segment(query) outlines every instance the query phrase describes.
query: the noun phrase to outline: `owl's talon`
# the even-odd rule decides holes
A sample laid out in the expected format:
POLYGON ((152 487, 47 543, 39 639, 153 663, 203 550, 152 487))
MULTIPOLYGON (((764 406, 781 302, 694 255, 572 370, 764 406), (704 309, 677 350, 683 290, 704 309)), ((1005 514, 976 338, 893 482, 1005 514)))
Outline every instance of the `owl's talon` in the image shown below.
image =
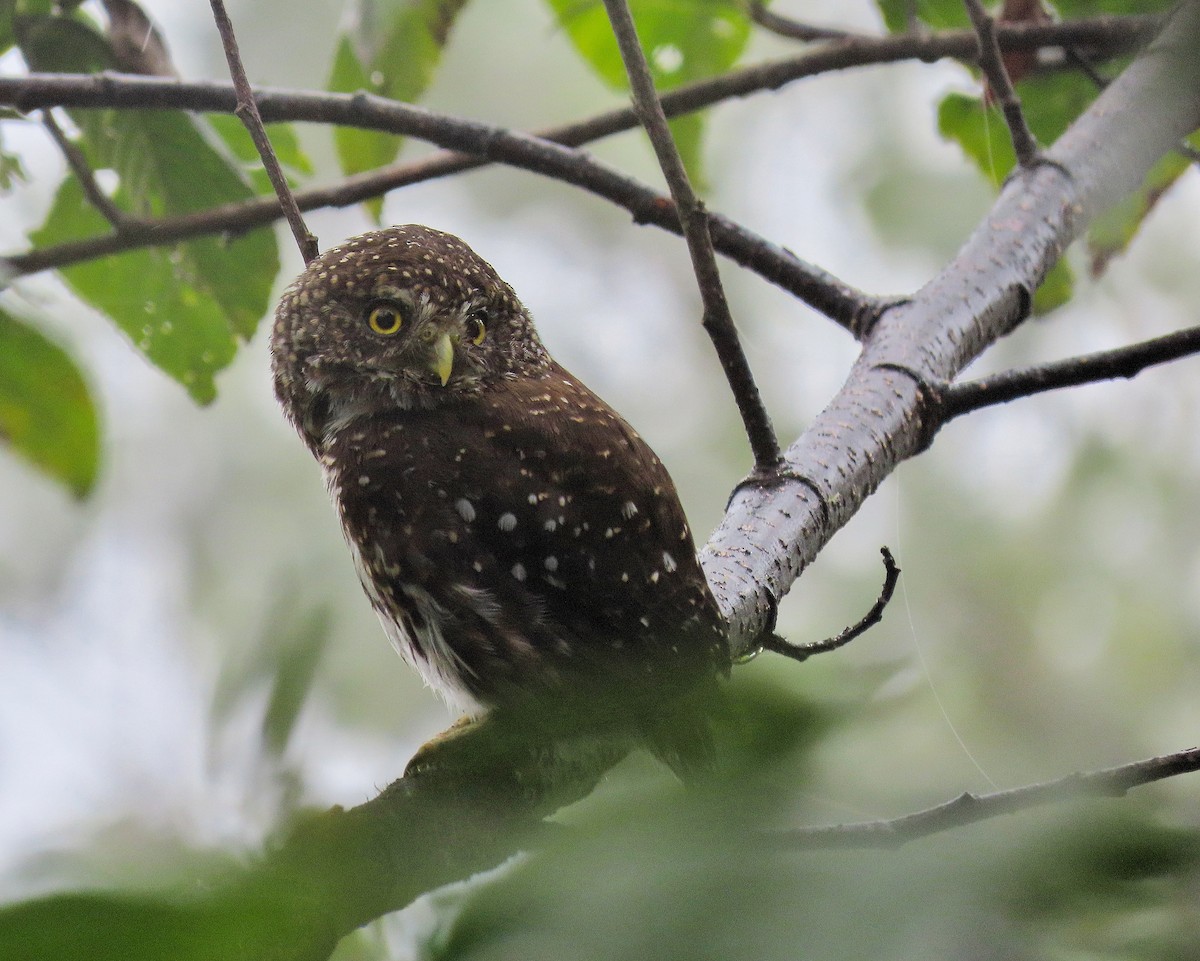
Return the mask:
POLYGON ((450 727, 431 738, 420 746, 409 761, 404 770, 404 777, 416 776, 446 767, 456 756, 462 753, 455 748, 461 748, 465 739, 469 738, 473 732, 481 730, 486 722, 486 717, 480 718, 465 715, 455 720, 450 727))

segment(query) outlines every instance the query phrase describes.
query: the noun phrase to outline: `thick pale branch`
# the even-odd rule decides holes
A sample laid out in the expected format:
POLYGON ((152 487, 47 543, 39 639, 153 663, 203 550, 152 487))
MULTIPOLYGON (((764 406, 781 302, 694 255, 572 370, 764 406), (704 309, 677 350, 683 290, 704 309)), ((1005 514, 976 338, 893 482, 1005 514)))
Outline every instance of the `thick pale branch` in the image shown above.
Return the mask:
POLYGON ((731 623, 732 655, 748 654, 769 624, 776 602, 829 539, 902 461, 926 448, 942 421, 937 402, 938 386, 952 381, 968 362, 1027 317, 1033 290, 1067 245, 1099 213, 1136 188, 1152 165, 1184 136, 1200 126, 1200 4, 1193 0, 1179 7, 1162 34, 1099 98, 1045 155, 1048 162, 1021 171, 1006 184, 991 211, 950 264, 914 296, 886 312, 870 332, 844 386, 807 431, 784 453, 789 477, 768 485, 747 481, 732 498, 725 518, 701 554, 710 583, 731 623))

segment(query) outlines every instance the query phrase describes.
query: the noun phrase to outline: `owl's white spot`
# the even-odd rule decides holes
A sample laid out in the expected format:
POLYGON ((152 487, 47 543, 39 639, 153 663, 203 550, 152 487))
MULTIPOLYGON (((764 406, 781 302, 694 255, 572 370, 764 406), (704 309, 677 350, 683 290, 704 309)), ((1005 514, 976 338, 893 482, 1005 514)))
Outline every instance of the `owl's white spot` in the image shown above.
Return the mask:
POLYGON ((667 573, 673 573, 677 568, 677 563, 669 552, 664 551, 662 554, 663 565, 667 573))
POLYGON ((358 483, 362 486, 366 486, 370 483, 370 479, 369 475, 364 474, 359 476, 358 483))
POLYGON ((501 531, 506 532, 510 532, 514 530, 517 525, 517 520, 514 514, 510 512, 506 512, 498 517, 498 526, 501 531))
POLYGON ((528 502, 532 505, 536 505, 538 502, 538 495, 536 493, 528 495, 528 502))
POLYGON ((465 523, 469 523, 473 522, 476 516, 476 512, 472 503, 467 498, 461 498, 455 501, 455 507, 458 513, 465 523))
POLYGON ((648 618, 644 616, 639 618, 640 623, 645 627, 650 627, 650 622, 648 618))
POLYGON ((626 501, 621 508, 621 512, 624 518, 628 520, 638 513, 638 507, 633 501, 626 501))
POLYGON ((547 570, 553 572, 558 569, 558 560, 556 556, 551 555, 544 558, 544 565, 547 570))
POLYGON ((557 526, 557 522, 553 519, 548 519, 544 524, 544 529, 549 532, 554 532, 557 526))
POLYGON ((524 582, 527 575, 525 567, 521 563, 517 562, 511 569, 511 573, 514 578, 519 581, 524 582))
POLYGON ((481 573, 483 569, 483 566, 481 562, 477 560, 478 561, 473 562, 472 567, 477 573, 481 573))
POLYGON ((629 576, 628 572, 622 572, 621 577, 622 582, 629 582, 629 576))
POLYGON ((657 583, 660 577, 660 573, 657 569, 651 573, 650 578, 651 583, 657 583))

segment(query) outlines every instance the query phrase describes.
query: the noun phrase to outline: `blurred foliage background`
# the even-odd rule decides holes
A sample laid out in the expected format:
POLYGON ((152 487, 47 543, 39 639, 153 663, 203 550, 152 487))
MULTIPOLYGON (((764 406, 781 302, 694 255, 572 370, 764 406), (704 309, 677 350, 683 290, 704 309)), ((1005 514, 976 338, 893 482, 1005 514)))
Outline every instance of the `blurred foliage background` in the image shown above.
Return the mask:
MULTIPOLYGON (((253 854, 302 807, 358 804, 401 773, 408 756, 452 718, 392 654, 357 583, 316 468, 274 406, 262 325, 215 381, 215 401, 202 408, 51 275, 34 275, 4 292, 4 309, 26 317, 78 364, 98 410, 101 455, 91 496, 79 499, 13 455, 0 456, 0 895, 7 903, 59 891, 179 892, 253 854)), ((731 797, 762 829, 897 815, 951 798, 1190 747, 1200 731, 1200 431, 1200 380, 1187 360, 1126 381, 1055 393, 964 417, 889 480, 781 603, 780 630, 795 641, 820 638, 859 618, 879 590, 879 545, 890 545, 905 573, 883 624, 844 650, 799 666, 766 655, 735 671, 730 690, 741 711, 745 778, 731 797)), ((563 820, 577 827, 551 848, 427 897, 342 942, 338 958, 1192 958, 1200 941, 1197 783, 1187 777, 1139 790, 1129 798, 1039 810, 918 841, 899 851, 782 853, 760 838, 722 830, 647 758, 631 758, 563 820)), ((570 188, 498 167, 388 195, 381 221, 427 223, 462 235, 515 286, 557 357, 629 418, 670 466, 697 531, 711 530, 749 459, 739 420, 699 322, 699 303, 682 243, 570 188)), ((990 206, 993 186, 937 128, 943 97, 980 91, 961 65, 911 63, 834 74, 715 108, 691 146, 712 206, 869 292, 910 292, 940 267, 990 206)), ((1073 299, 999 344, 973 374, 1115 346, 1194 324, 1200 297, 1200 183, 1191 169, 1150 215, 1130 250, 1092 280, 1085 250, 1067 252, 1077 278, 1073 299)), ((587 66, 546 3, 510 0, 465 5, 423 104, 524 129, 567 121, 622 100, 587 66)), ((758 279, 724 266, 735 315, 781 437, 794 438, 839 386, 856 350, 846 333, 758 279)), ((231 3, 251 79, 271 86, 324 87, 340 42, 337 3, 231 3)), ((20 153, 29 179, 0 198, 2 249, 18 250, 53 205, 64 162, 39 127, 1 122, 4 150, 20 153)), ((226 70, 206 3, 150 0, 181 75, 222 78, 226 70)), ((800 0, 777 8, 814 21, 877 30, 873 5, 800 0)), ((638 134, 594 145, 598 155, 658 184, 652 154, 638 134)), ((370 209, 314 213, 309 222, 325 247, 370 226, 370 209)), ((328 129, 297 129, 317 179, 335 177, 339 149, 328 129)), ((790 53, 787 41, 747 29, 744 61, 790 53)), ((281 242, 276 293, 301 267, 291 242, 281 242)))

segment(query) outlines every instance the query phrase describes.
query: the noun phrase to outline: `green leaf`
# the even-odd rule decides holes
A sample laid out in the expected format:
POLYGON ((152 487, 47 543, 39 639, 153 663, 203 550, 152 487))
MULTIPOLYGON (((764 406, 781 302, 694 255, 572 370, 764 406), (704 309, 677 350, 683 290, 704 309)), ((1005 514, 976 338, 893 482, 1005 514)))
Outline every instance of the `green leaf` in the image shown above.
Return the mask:
MULTIPOLYGON (((919 20, 924 26, 935 29, 965 28, 971 25, 962 0, 918 0, 915 12, 919 20)), ((878 5, 888 31, 895 33, 905 33, 910 29, 909 12, 913 5, 912 0, 878 0, 878 5)))
MULTIPOLYGON (((256 194, 272 194, 274 189, 264 168, 254 143, 242 122, 233 114, 209 114, 204 118, 235 157, 242 162, 245 174, 249 177, 256 194)), ((314 169, 310 160, 300 144, 293 125, 286 123, 266 124, 266 130, 277 158, 287 177, 290 185, 295 186, 299 178, 310 176, 314 169)))
POLYGON ((1176 0, 1054 0, 1054 6, 1064 18, 1073 18, 1106 14, 1148 14, 1164 11, 1176 5, 1176 0))
MULTIPOLYGON (((249 339, 269 307, 271 287, 280 266, 274 233, 259 229, 231 240, 207 237, 179 244, 169 251, 154 249, 69 268, 61 273, 82 299, 111 317, 155 364, 182 382, 199 402, 215 397, 213 374, 233 360, 235 334, 249 339)), ((250 199, 255 194, 234 164, 212 145, 219 140, 196 119, 178 112, 73 111, 71 116, 83 135, 80 145, 94 170, 113 169, 120 185, 113 198, 118 207, 141 217, 177 216, 250 199)), ((106 68, 111 62, 106 40, 81 20, 47 17, 22 17, 19 33, 24 54, 34 69, 93 70, 106 68)), ((46 225, 32 238, 39 246, 109 233, 109 225, 84 202, 80 185, 71 179, 63 185, 46 225)))
MULTIPOLYGON (((83 301, 110 317, 151 362, 184 385, 197 401, 205 404, 215 398, 214 374, 232 361, 237 346, 224 309, 197 282, 180 253, 184 245, 170 249, 147 248, 63 268, 60 275, 83 301)), ((70 178, 61 185, 46 222, 31 238, 37 246, 45 246, 102 234, 107 224, 87 201, 77 180, 70 178)))
MULTIPOLYGON (((750 25, 739 0, 631 0, 630 9, 657 88, 668 89, 729 70, 742 54, 750 34, 750 25)), ((620 55, 603 4, 571 0, 548 0, 552 11, 580 54, 606 85, 616 90, 629 88, 620 55)), ((689 173, 700 180, 703 120, 697 114, 672 122, 672 130, 689 173)))
MULTIPOLYGON (((404 102, 415 102, 431 82, 453 24, 468 0, 356 0, 352 22, 338 40, 328 90, 340 92, 366 91, 404 102)), ((398 136, 340 126, 335 131, 335 145, 343 171, 348 174, 363 172, 391 163, 398 154, 403 139, 398 136)), ((377 217, 382 200, 371 203, 377 217)))
MULTIPOLYGON (((26 182, 28 177, 19 154, 9 152, 3 149, 3 137, 4 127, 0 123, 0 192, 10 192, 17 181, 26 182)), ((0 109, 0 121, 7 120, 21 122, 25 119, 14 111, 0 109)))
MULTIPOLYGON (((1016 163, 1007 126, 998 107, 993 106, 985 110, 981 99, 954 92, 942 100, 938 112, 938 128, 943 136, 957 143, 994 185, 999 186, 1016 163)), ((1026 120, 1040 144, 1051 145, 1096 97, 1096 90, 1087 78, 1072 73, 1029 77, 1017 86, 1026 120)))
MULTIPOLYGON (((1112 208, 1094 220, 1088 231, 1088 248, 1091 259, 1090 270, 1093 276, 1101 276, 1111 260, 1126 249, 1146 218, 1169 188, 1190 168, 1192 162, 1177 152, 1171 152, 1160 159, 1148 173, 1139 187, 1112 208)), ((1188 139, 1192 146, 1200 146, 1200 133, 1188 139)))
POLYGON ((944 98, 938 107, 938 128, 942 136, 957 143, 964 152, 995 186, 999 186, 1015 164, 1015 156, 1006 126, 997 112, 984 109, 981 99, 953 92, 944 98))
POLYGON ((1032 307, 1034 315, 1041 316, 1046 314, 1069 301, 1074 294, 1074 272, 1065 258, 1059 260, 1046 274, 1034 295, 1032 307))
POLYGON ((69 355, 33 328, 0 311, 0 437, 14 450, 50 476, 62 482, 79 498, 90 492, 96 478, 99 456, 99 433, 94 403, 83 377, 69 355))

